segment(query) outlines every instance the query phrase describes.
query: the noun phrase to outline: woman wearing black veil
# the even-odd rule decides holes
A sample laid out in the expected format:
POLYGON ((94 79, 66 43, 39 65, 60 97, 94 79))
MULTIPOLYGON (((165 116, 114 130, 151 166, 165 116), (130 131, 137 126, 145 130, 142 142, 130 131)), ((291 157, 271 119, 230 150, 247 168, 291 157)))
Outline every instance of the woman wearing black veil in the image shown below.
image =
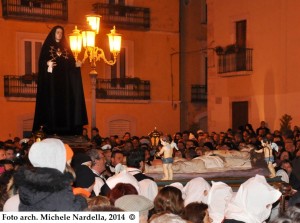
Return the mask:
POLYGON ((81 76, 80 65, 76 63, 65 36, 63 27, 59 26, 55 26, 48 35, 42 47, 39 59, 39 67, 37 89, 35 114, 33 128, 33 132, 36 132, 43 125, 43 130, 46 134, 51 135, 55 134, 60 135, 77 135, 81 134, 83 125, 88 123, 83 89, 81 76))

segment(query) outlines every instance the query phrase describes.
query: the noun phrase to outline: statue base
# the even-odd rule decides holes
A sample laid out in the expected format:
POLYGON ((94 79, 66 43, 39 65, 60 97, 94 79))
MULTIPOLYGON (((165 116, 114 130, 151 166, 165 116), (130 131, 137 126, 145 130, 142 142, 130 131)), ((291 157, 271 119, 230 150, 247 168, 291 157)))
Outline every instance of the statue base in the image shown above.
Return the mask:
POLYGON ((74 152, 75 153, 88 151, 86 150, 93 148, 93 143, 90 142, 86 140, 83 136, 77 135, 71 135, 67 136, 65 135, 61 136, 57 135, 47 135, 47 138, 55 138, 59 139, 64 142, 63 143, 67 144, 71 147, 74 152))

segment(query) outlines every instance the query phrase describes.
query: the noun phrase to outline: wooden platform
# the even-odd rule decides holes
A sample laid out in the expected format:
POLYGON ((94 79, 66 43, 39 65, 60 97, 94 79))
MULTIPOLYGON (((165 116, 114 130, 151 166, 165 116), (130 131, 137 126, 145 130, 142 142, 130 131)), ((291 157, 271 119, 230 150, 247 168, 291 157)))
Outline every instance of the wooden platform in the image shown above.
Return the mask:
POLYGON ((93 148, 93 144, 81 136, 76 135, 70 136, 66 136, 50 135, 52 136, 47 136, 47 138, 56 138, 61 140, 66 144, 67 144, 73 149, 74 153, 83 152, 91 148, 93 148))
MULTIPOLYGON (((212 184, 212 181, 217 182, 223 182, 232 187, 233 191, 237 191, 240 185, 249 179, 251 177, 217 177, 215 178, 203 178, 210 184, 212 184)), ((188 182, 192 179, 188 178, 186 179, 168 180, 164 181, 160 180, 156 180, 156 182, 158 186, 160 188, 175 182, 179 182, 185 186, 187 182, 188 182)), ((266 177, 267 182, 271 185, 278 189, 282 186, 281 185, 282 182, 280 177, 270 178, 268 178, 266 177)))

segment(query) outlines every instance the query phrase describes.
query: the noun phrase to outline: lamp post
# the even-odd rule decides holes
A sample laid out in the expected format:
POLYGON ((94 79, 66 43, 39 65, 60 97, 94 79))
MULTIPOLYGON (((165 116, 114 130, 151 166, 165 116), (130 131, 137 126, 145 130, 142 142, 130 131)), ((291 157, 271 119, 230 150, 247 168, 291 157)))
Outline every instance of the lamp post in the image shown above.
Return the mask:
POLYGON ((81 31, 77 29, 77 25, 69 36, 70 44, 71 49, 74 55, 76 62, 80 62, 78 59, 78 55, 82 49, 82 45, 85 50, 84 52, 84 56, 81 62, 84 63, 88 58, 91 65, 91 70, 89 74, 91 79, 91 87, 92 91, 91 96, 91 128, 96 127, 96 85, 97 79, 96 62, 102 60, 107 64, 111 66, 115 64, 117 60, 117 57, 121 49, 121 35, 116 33, 115 26, 108 35, 110 51, 113 55, 113 60, 108 60, 105 55, 104 50, 96 46, 95 43, 96 36, 99 32, 100 26, 100 15, 87 15, 86 19, 90 29, 81 31))
POLYGON ((159 143, 160 137, 160 136, 163 134, 159 132, 156 128, 155 126, 155 129, 151 132, 148 134, 150 138, 151 142, 152 148, 156 148, 155 149, 157 148, 159 143))

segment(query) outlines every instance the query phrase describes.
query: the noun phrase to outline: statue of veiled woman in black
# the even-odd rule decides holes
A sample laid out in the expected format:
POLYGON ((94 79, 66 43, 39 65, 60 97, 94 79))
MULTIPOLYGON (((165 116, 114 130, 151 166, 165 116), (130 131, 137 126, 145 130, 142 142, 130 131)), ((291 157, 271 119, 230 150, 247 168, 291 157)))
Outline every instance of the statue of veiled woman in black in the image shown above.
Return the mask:
POLYGON ((82 127, 88 123, 83 89, 80 66, 77 67, 75 60, 65 36, 63 27, 59 26, 55 26, 48 35, 42 47, 39 59, 38 85, 37 90, 35 114, 33 128, 33 132, 36 132, 43 125, 43 130, 46 134, 51 135, 55 134, 60 135, 81 135, 82 127))

